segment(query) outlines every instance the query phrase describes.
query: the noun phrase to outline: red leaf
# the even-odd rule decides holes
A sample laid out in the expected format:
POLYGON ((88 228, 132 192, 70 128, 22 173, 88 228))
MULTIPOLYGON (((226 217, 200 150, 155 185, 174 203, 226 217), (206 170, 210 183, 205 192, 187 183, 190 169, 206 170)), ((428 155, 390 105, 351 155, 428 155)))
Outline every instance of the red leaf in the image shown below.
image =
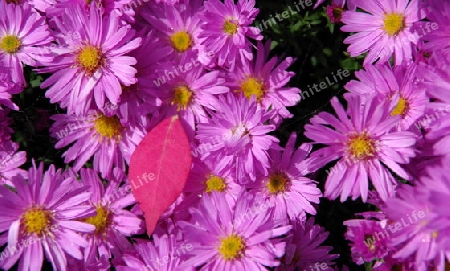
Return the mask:
POLYGON ((178 197, 181 193, 186 182, 191 167, 192 159, 189 142, 186 134, 177 115, 163 121, 151 130, 137 147, 131 158, 129 170, 129 179, 131 184, 132 192, 140 205, 145 217, 147 228, 147 233, 151 235, 156 225, 159 218, 178 197))

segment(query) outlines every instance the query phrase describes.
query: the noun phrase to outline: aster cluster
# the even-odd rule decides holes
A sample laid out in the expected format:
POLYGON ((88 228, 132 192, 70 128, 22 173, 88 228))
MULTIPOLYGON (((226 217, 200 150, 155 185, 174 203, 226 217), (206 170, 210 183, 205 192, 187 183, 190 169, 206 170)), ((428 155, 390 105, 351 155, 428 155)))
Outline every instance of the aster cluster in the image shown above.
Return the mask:
MULTIPOLYGON (((301 90, 289 83, 296 73, 288 70, 296 58, 271 56, 271 41, 264 41, 259 29, 253 26, 259 12, 253 0, 174 0, 148 1, 0 0, 0 246, 0 269, 42 270, 47 263, 55 270, 129 270, 176 271, 339 270, 333 248, 324 244, 329 234, 315 219, 321 198, 344 201, 359 199, 375 211, 360 213, 344 223, 354 263, 382 270, 444 271, 450 269, 450 213, 445 205, 450 193, 450 179, 444 171, 450 160, 447 149, 450 143, 450 2, 438 0, 333 0, 326 10, 331 22, 342 25, 340 31, 350 33, 344 42, 351 57, 364 56, 363 67, 345 87, 346 93, 329 101, 334 112, 319 112, 302 128, 308 142, 299 142, 297 133, 288 133, 284 144, 274 134, 285 120, 294 117, 289 109, 299 103, 301 90), (131 192, 132 182, 127 177, 131 156, 147 133, 164 119, 175 114, 179 116, 191 146, 193 162, 184 190, 174 204, 161 216, 152 235, 147 237, 144 215, 131 192), (52 123, 49 132, 67 167, 63 169, 36 163, 14 140, 10 112, 22 110, 12 100, 27 87, 25 67, 46 78, 40 86, 44 96, 61 110, 50 117, 52 123), (322 186, 314 177, 323 170, 328 173, 322 186), (22 169, 27 161, 31 161, 29 170, 22 169)), ((315 9, 323 3, 315 0, 315 9)))

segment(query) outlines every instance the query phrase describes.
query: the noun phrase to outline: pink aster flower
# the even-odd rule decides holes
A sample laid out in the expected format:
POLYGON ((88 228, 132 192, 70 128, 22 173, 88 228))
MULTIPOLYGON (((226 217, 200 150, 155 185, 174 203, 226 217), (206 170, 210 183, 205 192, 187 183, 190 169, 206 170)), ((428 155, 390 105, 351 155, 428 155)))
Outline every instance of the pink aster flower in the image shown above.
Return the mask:
POLYGON ((287 239, 286 252, 281 261, 281 265, 275 269, 276 271, 309 270, 311 265, 315 268, 320 267, 320 270, 333 271, 332 266, 335 264, 331 261, 338 257, 338 255, 330 253, 333 247, 328 246, 323 246, 321 245, 327 238, 329 234, 325 229, 315 223, 314 218, 309 218, 306 222, 298 221, 293 221, 293 229, 286 239, 287 239))
POLYGON ((80 260, 83 256, 80 249, 87 245, 86 240, 78 233, 82 232, 86 233, 94 231, 94 226, 79 221, 94 213, 94 209, 82 202, 89 200, 91 195, 87 187, 79 188, 73 188, 74 178, 64 178, 60 171, 56 171, 53 165, 44 174, 44 168, 42 163, 38 169, 33 165, 28 174, 28 182, 22 181, 12 181, 15 188, 14 192, 4 186, 0 186, 0 203, 3 211, 0 215, 0 232, 8 231, 8 245, 2 254, 4 258, 0 263, 1 267, 7 270, 19 261, 18 271, 30 271, 41 270, 45 257, 52 265, 54 270, 67 271, 67 257, 73 257, 80 260))
POLYGON ((0 59, 3 65, 7 67, 11 78, 13 82, 25 86, 26 84, 23 71, 23 64, 35 67, 52 62, 52 57, 49 50, 45 48, 51 43, 53 39, 46 23, 45 18, 41 16, 27 3, 20 5, 8 4, 4 1, 0 1, 0 59))
POLYGON ((364 64, 371 64, 376 61, 380 63, 387 63, 392 56, 394 56, 395 65, 399 65, 403 63, 412 61, 412 52, 419 38, 419 34, 411 30, 414 23, 424 18, 425 16, 419 0, 404 1, 398 0, 376 0, 370 1, 360 0, 353 3, 359 8, 366 12, 356 11, 345 11, 342 16, 342 21, 345 25, 340 29, 345 32, 357 32, 357 33, 345 39, 343 43, 350 44, 348 51, 352 57, 368 52, 364 60, 364 64))
POLYGON ((185 234, 185 238, 193 245, 193 250, 189 252, 190 257, 182 265, 188 267, 194 266, 203 271, 223 270, 236 271, 246 270, 263 271, 267 270, 265 266, 271 267, 280 265, 279 259, 284 253, 285 243, 277 237, 290 231, 291 226, 282 226, 273 219, 273 213, 263 201, 259 201, 249 193, 242 193, 237 202, 235 208, 230 207, 225 198, 219 193, 213 193, 204 196, 202 201, 198 207, 191 210, 192 218, 191 222, 180 221, 179 225, 185 234))
POLYGON ((262 40, 262 36, 258 28, 250 26, 253 22, 259 10, 254 8, 255 0, 238 0, 238 4, 234 4, 234 0, 227 0, 223 3, 218 0, 209 0, 204 3, 205 10, 200 16, 204 23, 201 25, 202 31, 199 36, 200 42, 200 51, 211 52, 212 58, 202 57, 199 60, 206 65, 211 64, 216 64, 222 67, 233 70, 236 63, 244 63, 245 61, 252 60, 251 43, 250 38, 256 40, 262 40))
POLYGON ((118 271, 133 271, 137 270, 160 271, 193 271, 196 269, 191 266, 180 267, 183 262, 184 254, 192 250, 192 244, 187 244, 177 241, 176 235, 161 235, 161 236, 153 234, 153 241, 135 240, 134 248, 135 248, 137 252, 131 251, 124 254, 123 259, 126 265, 121 265, 115 266, 118 271))
POLYGON ((402 119, 398 126, 400 130, 406 130, 422 116, 428 103, 428 98, 426 94, 415 80, 415 76, 416 66, 412 64, 411 66, 402 65, 391 68, 387 65, 367 65, 364 70, 357 71, 355 74, 359 81, 353 80, 346 84, 345 87, 350 92, 359 95, 364 95, 379 94, 381 100, 390 100, 395 98, 399 99, 395 107, 390 115, 400 115, 402 119))
POLYGON ((92 110, 86 115, 80 116, 61 114, 55 115, 51 117, 55 122, 50 129, 53 137, 59 139, 54 147, 59 148, 71 145, 63 155, 66 164, 74 160, 74 170, 79 171, 89 159, 93 156, 93 169, 100 172, 103 178, 110 178, 113 168, 117 167, 125 172, 125 164, 130 161, 131 155, 146 133, 144 122, 138 123, 121 123, 120 119, 115 115, 109 117, 97 111, 92 110))
POLYGON ((347 231, 345 234, 346 239, 351 242, 351 252, 353 261, 359 265, 363 264, 365 262, 371 262, 376 259, 382 259, 388 254, 390 246, 388 246, 389 236, 385 230, 384 224, 380 221, 368 219, 352 219, 344 222, 344 225, 347 226, 347 231))
POLYGON ((276 56, 269 59, 271 41, 264 43, 258 42, 256 59, 253 61, 246 61, 241 65, 237 66, 236 69, 229 73, 228 80, 231 90, 241 94, 249 99, 254 95, 263 109, 272 113, 271 122, 278 124, 285 118, 289 118, 293 115, 288 111, 286 107, 296 105, 300 100, 300 90, 295 87, 290 87, 286 86, 295 73, 286 70, 295 60, 290 57, 280 61, 276 56))
POLYGON ((382 199, 385 200, 394 194, 394 189, 396 181, 385 165, 399 176, 406 180, 410 179, 409 174, 399 165, 408 163, 411 157, 415 156, 413 146, 416 141, 415 133, 404 131, 392 131, 399 121, 401 116, 391 116, 396 100, 380 102, 375 96, 364 98, 358 95, 347 95, 348 108, 346 112, 336 97, 331 100, 331 104, 338 117, 326 112, 320 113, 311 119, 311 124, 305 125, 305 135, 317 143, 326 145, 326 147, 311 153, 311 167, 316 169, 334 160, 339 160, 328 175, 325 186, 325 196, 334 199, 338 197, 343 201, 350 196, 355 199, 361 196, 363 201, 367 200, 369 189, 369 178, 382 199))
POLYGON ((208 72, 196 59, 194 52, 186 52, 182 57, 180 61, 180 67, 191 67, 174 75, 173 79, 160 86, 159 91, 165 94, 160 95, 166 105, 172 105, 169 115, 173 115, 178 111, 179 115, 189 126, 193 136, 196 123, 204 123, 208 121, 208 116, 205 109, 215 110, 219 107, 217 95, 229 92, 229 88, 225 86, 225 79, 220 76, 220 70, 215 70, 208 72))
POLYGON ((228 167, 223 170, 218 170, 218 165, 207 161, 203 161, 197 158, 194 158, 192 168, 184 189, 184 191, 188 193, 200 200, 202 195, 205 193, 210 193, 214 192, 223 193, 227 200, 229 205, 233 206, 238 196, 242 192, 242 187, 235 182, 230 172, 231 166, 228 167))
POLYGON ((55 34, 60 44, 54 49, 57 53, 55 61, 39 71, 44 72, 50 72, 54 74, 41 84, 41 88, 48 88, 46 95, 52 103, 59 102, 62 108, 67 108, 69 114, 75 113, 79 115, 84 114, 91 109, 99 109, 104 111, 106 101, 116 106, 122 91, 122 86, 129 86, 136 83, 135 74, 136 70, 132 65, 136 64, 136 59, 125 54, 138 47, 141 42, 141 38, 134 38, 134 33, 129 25, 119 26, 118 16, 114 13, 103 17, 98 7, 91 5, 89 13, 84 12, 80 6, 65 9, 65 15, 54 20, 56 26, 58 30, 55 34), (74 38, 74 33, 79 33, 78 38, 74 38))
POLYGON ((211 163, 217 163, 218 167, 217 169, 220 170, 231 164, 236 166, 232 173, 238 183, 244 184, 256 181, 257 176, 261 174, 268 175, 269 159, 267 152, 273 144, 278 143, 278 140, 273 136, 266 134, 275 129, 274 125, 264 125, 271 115, 257 108, 256 100, 254 97, 249 100, 244 97, 237 97, 230 93, 219 97, 218 109, 215 113, 211 112, 211 117, 207 123, 199 123, 196 137, 200 143, 199 148, 210 150, 202 155, 202 159, 210 159, 211 163))
POLYGON ((327 5, 327 14, 330 19, 332 23, 341 23, 342 15, 344 11, 348 9, 351 10, 355 10, 356 8, 354 4, 354 0, 333 0, 331 5, 327 5))
POLYGON ((191 52, 195 45, 199 43, 198 36, 200 33, 200 26, 201 22, 198 15, 203 3, 199 0, 184 0, 176 4, 148 5, 141 11, 141 15, 153 26, 161 40, 161 44, 166 43, 172 50, 175 55, 180 54, 187 52, 191 52))
MULTIPOLYGON (((441 222, 446 219, 439 219, 438 210, 431 210, 430 207, 431 192, 430 188, 434 186, 438 189, 443 189, 442 183, 442 179, 434 179, 433 177, 424 179, 414 187, 406 184, 400 186, 397 190, 396 196, 386 201, 386 207, 381 209, 386 215, 390 222, 388 228, 391 236, 389 245, 395 247, 396 251, 393 255, 394 259, 402 260, 412 258, 415 264, 415 270, 420 271, 427 271, 429 266, 434 265, 438 265, 440 271, 444 271, 445 259, 446 253, 448 258, 448 248, 444 249, 442 244, 445 239, 440 236, 442 226, 441 222)), ((434 175, 442 177, 441 173, 434 175)))
POLYGON ((269 152, 270 162, 269 174, 263 180, 257 190, 259 193, 258 195, 265 199, 269 205, 274 206, 274 215, 275 219, 284 220, 291 219, 289 220, 301 219, 303 213, 316 214, 316 210, 312 203, 318 204, 322 194, 315 182, 305 177, 303 173, 297 167, 298 164, 304 164, 304 160, 312 148, 310 144, 304 144, 295 150, 296 134, 292 133, 289 139, 284 150, 275 150, 271 149, 269 152))
POLYGON ((95 171, 91 169, 81 169, 80 173, 81 179, 80 186, 89 186, 92 193, 89 203, 96 211, 96 215, 83 220, 85 222, 95 226, 95 232, 86 235, 89 244, 85 249, 85 260, 89 260, 87 256, 93 253, 99 258, 105 256, 109 259, 114 257, 114 261, 120 261, 124 251, 132 249, 132 245, 126 238, 136 234, 140 234, 144 233, 144 221, 131 212, 124 209, 136 203, 134 197, 126 187, 119 184, 126 178, 125 174, 120 170, 116 168, 113 172, 113 177, 108 180, 108 185, 105 187, 95 171))
POLYGON ((22 151, 18 151, 19 145, 9 140, 10 144, 6 144, 0 145, 0 185, 5 184, 12 186, 12 180, 18 180, 25 181, 28 177, 28 172, 20 168, 18 168, 26 162, 26 152, 22 151))

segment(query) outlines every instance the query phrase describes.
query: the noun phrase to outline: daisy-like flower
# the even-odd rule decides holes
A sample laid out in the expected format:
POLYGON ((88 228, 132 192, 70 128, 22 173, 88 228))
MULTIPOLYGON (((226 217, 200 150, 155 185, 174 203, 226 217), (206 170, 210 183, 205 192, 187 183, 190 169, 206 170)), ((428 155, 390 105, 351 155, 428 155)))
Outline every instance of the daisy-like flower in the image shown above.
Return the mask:
POLYGON ((93 169, 100 172, 103 178, 110 178, 113 168, 117 167, 125 172, 125 164, 129 162, 132 154, 136 147, 146 134, 145 125, 141 123, 134 123, 122 124, 119 118, 115 115, 109 117, 98 111, 90 110, 86 116, 80 116, 61 114, 55 115, 51 117, 55 122, 50 129, 53 137, 58 139, 55 147, 60 148, 72 145, 63 155, 66 164, 74 160, 73 168, 76 171, 80 170, 89 159, 93 156, 93 169))
POLYGON ((196 123, 204 123, 208 121, 208 116, 205 109, 215 110, 219 107, 218 102, 217 95, 229 92, 229 88, 225 86, 225 79, 220 77, 220 71, 216 70, 209 72, 198 62, 192 62, 195 58, 195 53, 188 52, 183 55, 180 65, 185 67, 190 64, 191 68, 183 73, 181 72, 165 84, 160 86, 161 92, 165 92, 163 100, 167 104, 173 105, 170 116, 178 111, 180 116, 190 127, 193 135, 196 123))
POLYGON ((95 226, 95 230, 92 234, 88 234, 87 237, 89 244, 85 250, 85 257, 92 253, 100 258, 105 255, 109 259, 113 257, 115 261, 120 261, 123 252, 132 249, 131 243, 126 238, 135 234, 142 234, 144 231, 144 224, 143 220, 124 208, 136 203, 134 198, 130 191, 125 188, 127 186, 120 186, 121 181, 126 178, 124 174, 121 170, 117 169, 113 170, 113 177, 108 182, 107 188, 105 187, 95 171, 91 169, 81 169, 80 173, 81 179, 80 187, 84 185, 89 186, 92 193, 89 203, 96 211, 96 215, 83 220, 85 222, 95 226))
POLYGON ((257 195, 262 197, 272 206, 274 206, 274 215, 275 219, 285 220, 289 218, 291 220, 300 219, 303 213, 317 214, 312 203, 318 204, 322 194, 315 182, 305 177, 303 173, 297 168, 304 164, 304 160, 311 150, 311 144, 304 144, 295 150, 296 134, 292 133, 289 139, 284 150, 269 150, 270 163, 269 174, 262 181, 260 186, 257 190, 260 194, 257 195))
POLYGON ((327 238, 329 234, 325 229, 320 226, 315 224, 314 218, 310 218, 305 222, 297 220, 292 222, 293 228, 291 232, 286 239, 287 239, 286 252, 281 261, 281 265, 274 270, 278 271, 309 270, 312 266, 315 268, 320 267, 320 270, 333 271, 332 266, 335 264, 331 261, 339 256, 331 253, 332 247, 328 246, 323 246, 321 245, 327 238))
POLYGON ((25 86, 26 84, 23 71, 23 64, 35 67, 50 63, 53 58, 46 46, 50 45, 53 40, 44 17, 41 16, 27 3, 20 5, 9 4, 4 1, 0 1, 0 59, 3 65, 8 68, 12 82, 25 86))
POLYGON ((381 259, 385 257, 389 251, 388 243, 389 239, 389 236, 382 225, 381 221, 366 219, 352 219, 344 222, 344 225, 347 226, 347 231, 345 234, 346 239, 351 242, 351 252, 353 261, 359 265, 363 264, 365 262, 371 262, 376 259, 381 259))
POLYGON ((254 8, 255 0, 238 0, 238 4, 234 4, 234 0, 227 0, 223 3, 218 0, 209 0, 204 3, 205 10, 200 16, 204 23, 201 25, 202 31, 199 36, 200 42, 200 51, 211 52, 212 58, 200 57, 200 61, 206 65, 213 63, 225 68, 234 69, 236 63, 244 63, 245 61, 252 60, 251 43, 250 38, 256 40, 262 40, 262 36, 258 28, 250 26, 253 22, 259 10, 254 8))
POLYGON ((234 205, 238 196, 242 190, 242 187, 236 183, 230 173, 231 165, 223 170, 217 170, 217 164, 212 164, 207 161, 203 161, 197 158, 193 158, 193 165, 186 183, 184 190, 184 192, 191 193, 192 197, 196 197, 200 200, 202 195, 205 193, 209 193, 216 192, 224 194, 230 206, 234 205))
POLYGON ((141 15, 154 27, 161 39, 161 43, 165 43, 172 48, 174 53, 182 53, 191 51, 198 42, 198 36, 200 32, 200 19, 198 15, 202 7, 202 1, 196 0, 184 0, 176 4, 150 5, 144 6, 148 9, 141 10, 141 15))
POLYGON ((411 30, 414 23, 424 18, 425 16, 419 0, 404 1, 398 0, 375 0, 371 1, 359 0, 354 3, 356 7, 361 9, 366 12, 346 10, 342 16, 342 21, 345 25, 340 29, 345 32, 357 32, 357 33, 345 39, 343 43, 350 44, 347 50, 353 58, 368 51, 368 53, 364 60, 364 64, 371 64, 375 62, 384 63, 388 62, 393 55, 396 66, 403 63, 412 61, 412 52, 419 38, 419 34, 411 30))
POLYGON ((277 238, 290 230, 292 226, 282 226, 274 220, 272 210, 263 201, 259 201, 249 193, 242 193, 239 198, 234 209, 229 205, 223 195, 219 193, 213 193, 204 196, 199 206, 191 210, 192 218, 191 222, 180 221, 179 225, 183 230, 185 237, 193 246, 193 250, 189 252, 191 257, 182 264, 187 267, 193 266, 197 267, 201 266, 200 270, 205 271, 222 270, 237 271, 246 270, 263 271, 267 270, 265 266, 271 267, 280 265, 278 259, 284 254, 285 244, 282 240, 277 238))
POLYGON ((428 97, 421 87, 414 81, 416 66, 412 64, 409 66, 403 65, 397 66, 392 69, 387 65, 367 65, 364 70, 357 71, 355 74, 360 81, 352 80, 344 86, 350 92, 359 95, 363 95, 380 94, 380 99, 390 100, 394 98, 399 99, 396 107, 392 110, 391 115, 400 115, 402 119, 398 126, 400 130, 406 130, 422 116, 428 103, 428 97))
POLYGON ((263 124, 269 119, 270 115, 262 110, 258 108, 255 96, 249 100, 242 96, 238 97, 230 93, 219 97, 218 109, 215 113, 211 112, 211 117, 207 123, 199 123, 196 137, 200 143, 199 148, 210 150, 202 155, 202 159, 211 159, 210 162, 217 164, 217 169, 221 170, 228 165, 234 165, 235 168, 232 173, 237 183, 244 184, 254 182, 260 174, 267 176, 268 172, 269 162, 268 151, 272 145, 278 143, 278 140, 273 136, 267 134, 275 129, 274 125, 263 124))
POLYGON ((310 155, 311 163, 311 168, 316 169, 334 160, 339 160, 329 174, 325 186, 325 196, 335 200, 339 195, 342 202, 350 196, 355 199, 361 196, 363 201, 367 200, 369 189, 369 178, 383 201, 393 195, 396 181, 385 165, 403 179, 409 180, 411 176, 399 165, 408 163, 411 157, 415 155, 412 147, 416 141, 416 137, 414 133, 406 131, 392 131, 400 120, 400 116, 390 116, 397 100, 380 102, 376 96, 368 97, 362 97, 358 95, 345 95, 348 103, 347 113, 336 97, 331 100, 331 104, 338 117, 326 112, 320 113, 311 119, 311 124, 305 125, 305 135, 317 143, 326 145, 326 147, 314 152, 310 155))
POLYGON ((6 184, 12 186, 11 180, 25 180, 28 176, 28 172, 24 170, 19 168, 22 165, 26 162, 26 152, 22 151, 18 151, 19 145, 9 140, 10 144, 6 144, 0 145, 0 185, 6 184))
POLYGON ((175 235, 160 235, 152 234, 153 241, 136 240, 134 247, 137 253, 131 251, 123 255, 123 259, 126 265, 119 265, 115 267, 119 271, 133 271, 137 270, 160 271, 193 271, 196 269, 191 266, 180 267, 186 254, 194 248, 191 243, 186 244, 178 241, 175 235))
POLYGON ((342 15, 345 10, 347 10, 346 5, 349 10, 354 10, 357 8, 353 5, 355 0, 333 0, 331 5, 327 5, 327 14, 330 19, 332 23, 341 23, 342 15))
POLYGON ((81 5, 65 9, 64 16, 55 18, 53 21, 58 30, 55 34, 60 44, 54 49, 57 54, 55 61, 39 71, 53 73, 53 75, 41 84, 41 88, 48 88, 46 95, 52 103, 59 102, 62 108, 67 108, 69 114, 84 114, 91 109, 105 110, 104 106, 108 102, 116 106, 122 91, 122 86, 129 86, 136 83, 135 74, 136 70, 132 65, 136 64, 136 59, 125 54, 138 47, 141 42, 141 38, 134 38, 134 32, 129 25, 120 26, 118 15, 114 13, 102 16, 99 8, 91 4, 89 13, 82 10, 81 5), (74 33, 78 33, 78 38, 74 38, 74 33))
MULTIPOLYGON (((432 187, 445 193, 445 189, 448 191, 441 179, 445 173, 431 174, 431 176, 436 176, 440 179, 430 178, 424 178, 414 186, 403 184, 397 190, 396 196, 387 200, 385 207, 381 209, 386 215, 389 221, 387 227, 391 236, 390 241, 388 245, 396 248, 396 252, 392 255, 394 259, 403 260, 412 258, 415 264, 415 270, 420 271, 427 271, 429 266, 434 265, 440 266, 437 270, 444 271, 446 253, 448 258, 449 247, 446 248, 442 246, 446 239, 445 231, 441 232, 442 226, 442 222, 446 220, 444 217, 440 218, 441 211, 429 208, 434 196, 440 196, 437 194, 431 194, 432 187)), ((434 168, 432 170, 440 171, 444 169, 434 168)), ((440 201, 437 197, 435 202, 440 201)))
POLYGON ((82 232, 87 233, 94 231, 95 226, 79 221, 94 213, 94 208, 82 203, 89 199, 91 195, 87 187, 74 188, 74 178, 64 178, 60 171, 56 171, 53 165, 44 174, 44 168, 42 163, 37 169, 34 164, 28 174, 28 182, 12 180, 15 191, 9 189, 4 186, 0 186, 0 203, 3 211, 0 215, 0 232, 8 231, 8 245, 1 254, 3 258, 0 262, 1 268, 8 270, 19 260, 18 271, 30 271, 41 270, 45 257, 52 265, 54 270, 67 271, 67 257, 71 256, 77 259, 83 259, 81 248, 86 246, 88 242, 78 233, 82 232))
POLYGON ((285 107, 296 105, 300 100, 300 90, 295 87, 288 87, 286 86, 289 81, 296 73, 285 71, 294 62, 293 58, 289 57, 281 61, 277 57, 269 58, 271 41, 264 43, 258 42, 256 59, 253 61, 247 61, 228 74, 228 80, 230 88, 237 93, 242 95, 249 99, 254 95, 258 102, 264 110, 272 112, 271 122, 278 124, 285 118, 289 118, 293 116, 285 107))

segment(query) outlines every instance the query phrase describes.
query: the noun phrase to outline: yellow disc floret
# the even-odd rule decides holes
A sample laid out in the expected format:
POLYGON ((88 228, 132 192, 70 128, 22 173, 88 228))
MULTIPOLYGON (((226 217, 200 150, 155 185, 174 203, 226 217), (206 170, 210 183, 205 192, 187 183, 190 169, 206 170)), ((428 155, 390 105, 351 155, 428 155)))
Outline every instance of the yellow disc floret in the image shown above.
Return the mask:
POLYGON ((96 208, 96 215, 92 217, 87 218, 83 221, 85 222, 95 226, 96 227, 95 232, 96 233, 104 233, 106 229, 107 229, 110 223, 110 214, 109 210, 105 207, 99 204, 96 208))
POLYGON ((123 127, 118 117, 116 116, 108 117, 104 115, 99 116, 94 122, 94 127, 97 132, 103 137, 106 137, 110 139, 115 138, 120 138, 123 127))
POLYGON ((210 175, 206 181, 206 187, 205 191, 208 192, 216 191, 219 192, 224 192, 226 188, 226 185, 225 180, 215 175, 210 175))
POLYGON ((350 152, 353 158, 360 160, 361 160, 374 156, 375 152, 376 152, 375 141, 369 137, 369 136, 364 133, 359 134, 350 136, 349 137, 347 144, 350 152))
POLYGON ((76 60, 79 66, 89 75, 90 75, 96 72, 98 68, 102 65, 103 60, 103 56, 101 50, 96 47, 89 45, 87 45, 79 51, 77 55, 76 60))
POLYGON ((225 260, 233 260, 241 256, 245 246, 244 245, 243 239, 239 236, 233 234, 227 237, 223 238, 220 239, 220 244, 219 251, 222 256, 225 260))
POLYGON ((229 20, 226 20, 223 27, 223 31, 226 33, 230 35, 235 35, 233 34, 237 33, 238 25, 232 22, 228 19, 229 20))
POLYGON ((176 103, 178 106, 178 110, 186 109, 190 102, 193 94, 191 90, 186 86, 179 86, 175 88, 174 97, 172 101, 172 105, 176 103))
POLYGON ((17 36, 11 35, 5 35, 0 41, 0 49, 7 53, 11 54, 16 53, 19 49, 21 45, 21 41, 20 40, 17 36))
POLYGON ((51 213, 48 211, 41 208, 31 208, 24 213, 22 217, 22 223, 26 232, 29 234, 33 234, 41 235, 47 230, 51 223, 51 213))
POLYGON ((192 41, 191 37, 187 32, 183 31, 179 31, 179 32, 174 33, 170 38, 173 48, 179 52, 183 52, 187 50, 192 47, 192 41))
POLYGON ((390 14, 386 14, 384 18, 384 28, 383 28, 385 31, 389 36, 393 36, 397 34, 404 29, 405 25, 405 20, 404 15, 396 13, 392 13, 390 14))
POLYGON ((250 99, 254 94, 258 100, 256 101, 260 101, 263 97, 265 93, 264 86, 264 84, 259 80, 255 78, 251 77, 245 80, 241 85, 241 90, 245 97, 249 98, 250 99))
POLYGON ((269 191, 271 194, 275 194, 285 192, 289 183, 289 178, 284 173, 278 172, 279 173, 274 173, 269 176, 269 180, 266 186, 269 191))

